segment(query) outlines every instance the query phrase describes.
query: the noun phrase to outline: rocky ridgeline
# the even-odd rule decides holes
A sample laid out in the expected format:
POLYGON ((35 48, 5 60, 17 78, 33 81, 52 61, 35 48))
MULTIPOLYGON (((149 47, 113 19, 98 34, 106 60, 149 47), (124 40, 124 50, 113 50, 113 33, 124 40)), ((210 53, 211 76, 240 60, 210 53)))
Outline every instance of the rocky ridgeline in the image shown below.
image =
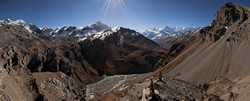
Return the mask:
POLYGON ((199 33, 200 38, 204 41, 206 40, 208 41, 212 41, 214 42, 220 39, 226 32, 229 27, 233 24, 237 22, 239 27, 244 21, 245 21, 249 19, 250 11, 248 10, 249 8, 243 6, 230 3, 228 3, 221 7, 219 11, 217 11, 216 15, 216 19, 213 21, 211 25, 201 29, 199 33))

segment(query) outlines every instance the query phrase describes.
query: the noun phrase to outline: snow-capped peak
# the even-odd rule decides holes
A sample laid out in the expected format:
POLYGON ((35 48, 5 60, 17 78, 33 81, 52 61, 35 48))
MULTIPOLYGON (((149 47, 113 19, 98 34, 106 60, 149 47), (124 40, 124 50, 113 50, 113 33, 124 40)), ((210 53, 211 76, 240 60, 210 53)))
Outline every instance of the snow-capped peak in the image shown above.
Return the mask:
POLYGON ((87 28, 94 29, 99 32, 100 31, 110 28, 111 27, 109 27, 105 24, 101 23, 103 22, 98 21, 94 23, 86 26, 83 28, 87 28))
POLYGON ((7 19, 5 20, 1 20, 0 23, 1 26, 4 25, 17 26, 25 28, 25 29, 31 33, 33 33, 33 32, 30 27, 32 26, 36 26, 32 23, 28 25, 27 24, 24 20, 21 20, 19 19, 15 21, 9 20, 11 19, 7 19))
POLYGON ((108 26, 99 21, 98 21, 94 23, 86 26, 87 27, 93 28, 98 27, 108 27, 108 26))
POLYGON ((45 27, 41 29, 43 32, 50 33, 54 30, 52 29, 46 25, 47 26, 43 26, 45 27))
MULTIPOLYGON (((79 42, 82 41, 86 40, 87 39, 91 41, 95 40, 96 39, 104 40, 109 36, 115 34, 115 33, 120 35, 122 41, 124 35, 128 35, 137 36, 139 35, 139 33, 133 30, 127 29, 128 28, 118 27, 113 27, 108 29, 107 29, 100 32, 94 33, 85 34, 82 38, 79 38, 79 42)), ((122 43, 122 42, 123 41, 119 42, 122 43)))
POLYGON ((27 25, 25 21, 19 19, 15 21, 9 20, 11 19, 7 19, 5 20, 1 20, 0 23, 1 25, 5 25, 18 26, 23 26, 23 27, 27 25))
POLYGON ((46 25, 46 27, 45 25, 43 29, 52 29, 46 25))
POLYGON ((11 20, 9 18, 3 21, 5 23, 9 23, 13 21, 11 20))
POLYGON ((122 28, 120 27, 114 27, 110 29, 114 32, 116 32, 122 28))

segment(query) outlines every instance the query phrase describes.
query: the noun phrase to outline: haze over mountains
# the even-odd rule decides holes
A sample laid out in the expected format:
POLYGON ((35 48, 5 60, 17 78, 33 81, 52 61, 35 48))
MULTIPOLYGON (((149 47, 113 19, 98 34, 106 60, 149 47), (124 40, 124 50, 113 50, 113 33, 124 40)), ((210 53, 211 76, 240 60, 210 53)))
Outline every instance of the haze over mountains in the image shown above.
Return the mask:
POLYGON ((109 101, 117 101, 140 100, 144 101, 177 100, 194 101, 192 100, 211 101, 219 101, 223 100, 230 101, 247 101, 249 98, 250 90, 249 79, 250 73, 249 62, 250 56, 249 52, 250 20, 250 9, 238 4, 227 3, 220 8, 216 13, 216 19, 209 25, 205 27, 179 28, 178 27, 172 28, 168 27, 162 28, 157 27, 149 29, 142 33, 136 31, 128 28, 120 27, 110 27, 100 22, 97 22, 83 27, 69 26, 64 26, 54 30, 47 26, 43 28, 38 28, 34 23, 28 24, 22 20, 13 21, 9 19, 0 21, 0 100, 7 101, 17 101, 21 100, 28 101, 64 100, 68 101, 75 100, 81 100, 94 101, 98 100, 109 101))

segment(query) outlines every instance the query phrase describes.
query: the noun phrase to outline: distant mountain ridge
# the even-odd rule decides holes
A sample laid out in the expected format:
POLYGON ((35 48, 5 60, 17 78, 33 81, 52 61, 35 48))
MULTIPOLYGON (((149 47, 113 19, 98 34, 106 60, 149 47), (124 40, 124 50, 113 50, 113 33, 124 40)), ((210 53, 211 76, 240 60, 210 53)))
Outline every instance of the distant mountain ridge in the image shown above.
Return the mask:
POLYGON ((47 26, 43 27, 45 28, 40 28, 33 24, 34 23, 27 24, 24 20, 18 19, 14 21, 9 19, 5 19, 7 20, 0 20, 0 26, 8 25, 9 26, 17 27, 21 27, 25 28, 28 32, 35 34, 42 35, 47 34, 45 35, 50 35, 50 33, 54 30, 47 26))
MULTIPOLYGON (((13 21, 9 19, 5 19, 7 20, 2 20, 0 21, 0 25, 7 25, 18 26, 23 27, 30 32, 36 34, 34 33, 39 33, 43 32, 49 34, 47 35, 55 37, 58 36, 72 36, 76 37, 80 39, 79 41, 80 41, 89 36, 93 34, 97 35, 98 33, 110 28, 114 28, 116 27, 111 27, 99 21, 96 22, 82 27, 78 27, 73 25, 69 26, 67 26, 59 27, 53 30, 53 29, 46 25, 44 28, 39 28, 32 23, 31 24, 27 24, 24 20, 19 20, 13 21)), ((167 26, 163 28, 159 27, 155 27, 148 29, 144 32, 140 33, 143 35, 148 38, 152 40, 157 40, 166 38, 171 37, 175 38, 183 34, 188 31, 191 31, 203 28, 201 27, 171 27, 167 26)))
POLYGON ((168 37, 177 37, 184 33, 188 31, 192 31, 197 29, 201 29, 203 27, 198 26, 200 27, 171 27, 167 26, 163 28, 159 27, 155 27, 148 29, 144 32, 142 34, 152 40, 156 40, 168 37))

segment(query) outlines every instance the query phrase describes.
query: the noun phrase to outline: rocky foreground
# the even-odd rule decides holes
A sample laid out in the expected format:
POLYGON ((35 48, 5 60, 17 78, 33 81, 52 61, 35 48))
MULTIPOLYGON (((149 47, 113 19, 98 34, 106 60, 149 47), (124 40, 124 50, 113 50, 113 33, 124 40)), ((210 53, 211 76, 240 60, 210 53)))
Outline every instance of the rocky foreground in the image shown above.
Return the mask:
POLYGON ((197 101, 195 100, 201 101, 205 100, 206 101, 220 101, 221 99, 217 96, 210 94, 207 93, 206 90, 200 87, 194 85, 185 81, 169 77, 164 76, 147 78, 147 79, 144 77, 150 77, 151 75, 149 72, 148 74, 128 75, 124 75, 108 77, 97 83, 93 84, 87 86, 86 91, 86 100, 91 101, 101 100, 106 101, 119 101, 117 100, 126 101, 149 101, 147 100, 154 101, 161 101, 159 100, 168 101, 197 101))

